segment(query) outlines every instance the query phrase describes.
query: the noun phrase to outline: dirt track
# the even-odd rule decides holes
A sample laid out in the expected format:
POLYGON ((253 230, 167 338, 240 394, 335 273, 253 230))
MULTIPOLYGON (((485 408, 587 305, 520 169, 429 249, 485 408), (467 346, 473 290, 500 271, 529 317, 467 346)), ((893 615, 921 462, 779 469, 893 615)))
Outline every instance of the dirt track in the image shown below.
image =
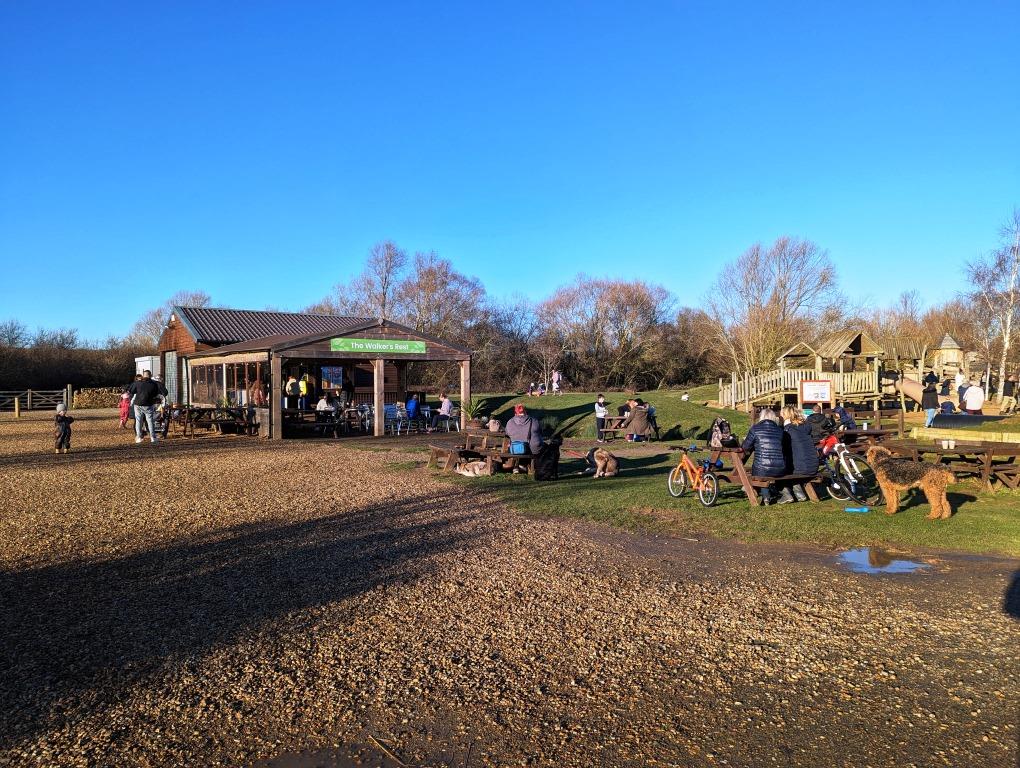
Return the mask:
MULTIPOLYGON (((385 749, 409 765, 781 765, 1016 765, 1020 620, 1008 614, 1004 596, 1017 564, 949 556, 922 577, 871 577, 839 571, 818 551, 642 537, 566 521, 525 519, 490 501, 442 484, 415 463, 423 456, 358 450, 327 443, 262 444, 229 439, 160 447, 129 445, 105 423, 80 422, 76 444, 96 447, 64 457, 46 454, 46 434, 26 425, 0 426, 0 765, 396 765, 385 749), (2 456, 12 450, 32 454, 18 463, 2 456)), ((1009 609, 1020 614, 1020 596, 1014 591, 1009 609)))

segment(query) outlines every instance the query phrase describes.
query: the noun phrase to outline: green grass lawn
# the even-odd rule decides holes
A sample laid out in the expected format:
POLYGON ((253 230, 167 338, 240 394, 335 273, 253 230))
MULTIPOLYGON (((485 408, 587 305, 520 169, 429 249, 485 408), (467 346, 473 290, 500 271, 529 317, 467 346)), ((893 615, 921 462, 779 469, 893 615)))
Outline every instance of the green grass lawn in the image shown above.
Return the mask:
MULTIPOLYGON (((640 396, 656 405, 661 429, 670 436, 665 441, 636 447, 619 440, 607 446, 622 459, 619 477, 599 480, 577 474, 584 462, 564 455, 559 482, 537 483, 525 475, 500 474, 490 478, 471 479, 456 477, 454 481, 495 493, 510 505, 524 513, 575 517, 630 528, 691 532, 754 541, 797 541, 832 546, 883 545, 894 548, 918 547, 1020 556, 1020 493, 1004 490, 988 493, 971 481, 950 488, 950 502, 956 514, 948 521, 929 521, 923 518, 930 510, 922 494, 913 491, 895 517, 884 515, 884 508, 864 514, 845 513, 844 504, 831 501, 752 508, 739 488, 725 485, 715 506, 706 509, 690 494, 675 500, 668 493, 665 480, 675 458, 667 449, 667 442, 686 444, 695 435, 701 443, 715 415, 723 413, 740 436, 747 432, 747 416, 732 411, 709 409, 702 404, 714 394, 714 386, 690 390, 691 402, 681 402, 680 392, 651 392, 640 396)), ((571 394, 556 397, 524 398, 502 394, 481 396, 492 408, 484 412, 505 421, 515 402, 524 402, 532 413, 564 430, 568 437, 564 450, 583 452, 594 443, 593 393, 571 394)), ((614 407, 626 398, 622 393, 605 393, 614 407)))

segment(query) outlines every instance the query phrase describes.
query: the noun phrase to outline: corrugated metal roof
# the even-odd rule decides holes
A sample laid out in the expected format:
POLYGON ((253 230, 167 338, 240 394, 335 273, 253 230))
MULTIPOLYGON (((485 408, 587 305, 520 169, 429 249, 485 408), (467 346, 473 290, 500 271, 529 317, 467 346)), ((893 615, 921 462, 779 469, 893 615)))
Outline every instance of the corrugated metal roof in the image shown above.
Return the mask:
POLYGON ((189 307, 175 307, 173 311, 179 315, 196 338, 196 342, 213 345, 231 344, 274 336, 300 336, 338 331, 374 322, 372 319, 343 316, 268 311, 189 307))

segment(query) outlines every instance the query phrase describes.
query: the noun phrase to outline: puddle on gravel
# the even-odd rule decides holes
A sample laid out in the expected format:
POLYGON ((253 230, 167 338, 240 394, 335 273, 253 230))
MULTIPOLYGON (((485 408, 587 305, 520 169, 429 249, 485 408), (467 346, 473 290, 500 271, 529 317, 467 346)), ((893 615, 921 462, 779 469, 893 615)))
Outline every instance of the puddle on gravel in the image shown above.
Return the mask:
POLYGON ((890 552, 879 548, 871 547, 864 547, 849 550, 839 554, 837 559, 840 564, 849 567, 851 571, 859 573, 881 574, 885 573, 896 574, 911 574, 929 568, 929 564, 898 558, 890 552))

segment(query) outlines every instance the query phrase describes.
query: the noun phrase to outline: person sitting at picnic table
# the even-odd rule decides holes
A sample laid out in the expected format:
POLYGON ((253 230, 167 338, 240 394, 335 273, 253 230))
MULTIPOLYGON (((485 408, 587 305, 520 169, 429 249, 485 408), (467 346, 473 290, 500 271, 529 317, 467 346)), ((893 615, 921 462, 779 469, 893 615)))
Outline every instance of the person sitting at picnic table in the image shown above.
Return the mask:
POLYGON ((857 429, 857 424, 855 418, 844 406, 840 405, 833 409, 833 413, 837 419, 839 429, 857 429))
POLYGON ((807 417, 806 421, 810 426, 811 434, 816 443, 820 441, 828 434, 835 430, 835 423, 831 417, 824 414, 822 405, 817 403, 813 406, 811 415, 807 417))
POLYGON ((543 442, 540 424, 537 419, 527 414, 524 405, 519 403, 514 406, 514 416, 506 423, 505 432, 511 443, 519 443, 527 446, 527 452, 533 455, 537 455, 543 442))
POLYGON ((922 391, 921 406, 926 414, 925 428, 930 428, 939 408, 939 399, 935 384, 935 381, 929 381, 926 379, 925 387, 922 391))
POLYGON ((952 402, 952 401, 947 399, 942 402, 940 406, 941 413, 945 415, 951 415, 956 412, 956 408, 952 402))
POLYGON ((317 413, 335 413, 336 407, 333 403, 330 402, 330 397, 328 393, 323 392, 317 404, 315 409, 317 413))
POLYGON ((420 412, 418 396, 417 394, 412 394, 407 400, 405 408, 409 422, 415 422, 419 419, 420 412))
POLYGON ((648 407, 639 397, 630 401, 630 410, 625 419, 620 425, 619 429, 624 432, 628 441, 635 442, 645 441, 652 430, 650 423, 648 407))
MULTIPOLYGON (((743 454, 753 453, 753 460, 751 474, 755 477, 780 477, 787 474, 786 459, 784 453, 784 432, 777 415, 771 408, 765 408, 760 412, 758 422, 751 427, 741 446, 743 454)), ((784 488, 778 498, 779 503, 791 503, 794 499, 789 488, 784 488)), ((768 505, 771 501, 771 487, 761 488, 760 495, 763 504, 768 505)))
POLYGON ((982 415, 982 410, 985 398, 985 393, 976 381, 972 380, 969 387, 965 390, 961 399, 962 410, 971 415, 982 415))
POLYGON ((452 416, 453 404, 445 391, 440 394, 440 409, 433 414, 431 424, 428 430, 430 432, 436 429, 441 421, 449 421, 452 416))
MULTIPOLYGON (((818 450, 811 434, 811 427, 806 421, 802 411, 793 406, 784 406, 781 411, 786 437, 785 447, 788 447, 787 465, 792 468, 792 473, 800 475, 813 475, 817 473, 819 464, 818 450)), ((793 483, 789 486, 796 501, 805 502, 808 498, 801 484, 793 483)), ((784 503, 781 497, 780 503, 784 503)))

